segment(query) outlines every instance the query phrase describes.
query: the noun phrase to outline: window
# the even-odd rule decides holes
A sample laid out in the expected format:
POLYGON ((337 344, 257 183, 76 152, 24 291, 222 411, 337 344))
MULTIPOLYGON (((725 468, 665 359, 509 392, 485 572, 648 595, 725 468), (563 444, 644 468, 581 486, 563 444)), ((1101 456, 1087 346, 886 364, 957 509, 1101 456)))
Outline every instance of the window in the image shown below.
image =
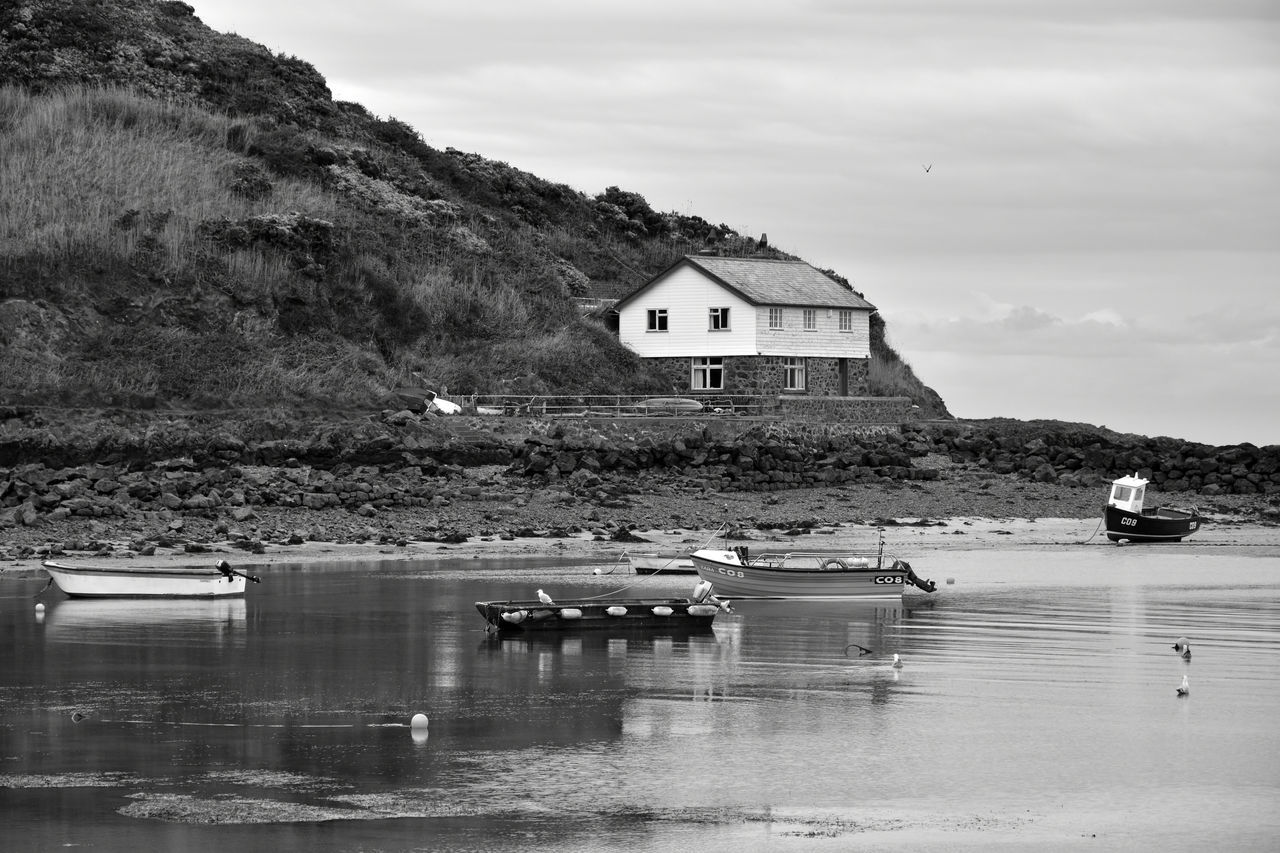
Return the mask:
POLYGON ((801 358, 787 358, 783 360, 784 374, 784 390, 806 390, 806 379, 805 360, 801 358))
POLYGON ((723 357, 694 357, 692 361, 691 390, 723 390, 723 357))
POLYGON ((807 331, 816 330, 817 326, 817 314, 816 309, 807 308, 803 310, 803 328, 807 331))
POLYGON ((647 331, 659 331, 664 332, 668 330, 668 314, 667 309, 649 309, 647 312, 647 331))
POLYGON ((853 328, 853 311, 850 309, 841 309, 839 313, 839 332, 852 332, 853 328))
POLYGON ((783 308, 770 308, 768 316, 768 328, 774 330, 779 330, 783 329, 783 308))
POLYGON ((729 307, 709 308, 709 330, 729 330, 729 307))

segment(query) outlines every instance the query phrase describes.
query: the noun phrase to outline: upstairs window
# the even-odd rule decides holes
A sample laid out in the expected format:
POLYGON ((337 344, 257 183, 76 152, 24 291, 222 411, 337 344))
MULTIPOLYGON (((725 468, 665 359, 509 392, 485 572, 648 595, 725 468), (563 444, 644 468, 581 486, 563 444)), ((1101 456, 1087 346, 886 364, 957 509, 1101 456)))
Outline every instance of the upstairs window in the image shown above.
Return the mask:
POLYGON ((723 390, 724 384, 723 357, 696 357, 691 360, 691 379, 690 386, 692 390, 723 390))
POLYGON ((839 312, 839 332, 852 332, 853 328, 853 311, 850 309, 841 309, 839 312))
POLYGON ((817 329, 817 313, 816 309, 811 308, 803 309, 803 328, 807 331, 812 331, 817 329))
POLYGON ((709 331, 730 330, 729 317, 730 307, 709 308, 709 331))
POLYGON ((768 316, 768 328, 772 330, 779 330, 783 329, 783 308, 770 308, 768 316))
POLYGON ((647 331, 651 331, 664 332, 668 330, 668 313, 667 309, 649 309, 647 312, 647 331))

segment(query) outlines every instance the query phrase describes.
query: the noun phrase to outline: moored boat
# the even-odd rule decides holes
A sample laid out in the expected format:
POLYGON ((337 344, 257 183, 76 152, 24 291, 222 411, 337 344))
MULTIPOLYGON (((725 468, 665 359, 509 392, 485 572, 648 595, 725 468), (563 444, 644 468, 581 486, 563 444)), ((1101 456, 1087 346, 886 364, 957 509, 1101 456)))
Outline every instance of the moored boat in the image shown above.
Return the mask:
POLYGON ((1146 487, 1149 481, 1140 477, 1136 473, 1132 476, 1123 476, 1112 482, 1107 503, 1103 510, 1107 537, 1112 542, 1176 542, 1198 530, 1205 519, 1193 508, 1180 508, 1165 506, 1150 508, 1144 507, 1146 487))
POLYGON ((692 598, 597 599, 477 601, 475 607, 491 629, 505 635, 544 631, 609 630, 666 633, 709 630, 718 612, 732 608, 712 594, 710 585, 699 584, 692 598))
POLYGON ((686 554, 676 553, 635 553, 627 552, 626 556, 634 573, 640 575, 669 574, 696 574, 697 572, 690 557, 686 554))
POLYGON ((752 554, 745 545, 727 549, 699 549, 691 555, 700 578, 711 583, 716 594, 737 599, 796 599, 829 600, 882 597, 900 597, 907 586, 914 586, 927 592, 935 592, 936 583, 918 577, 909 564, 884 553, 882 544, 873 552, 764 552, 752 554))
POLYGON ((116 565, 83 565, 47 560, 42 565, 59 588, 70 597, 89 598, 213 598, 245 595, 246 581, 260 582, 257 578, 234 569, 224 559, 210 565, 140 565, 124 563, 116 565))

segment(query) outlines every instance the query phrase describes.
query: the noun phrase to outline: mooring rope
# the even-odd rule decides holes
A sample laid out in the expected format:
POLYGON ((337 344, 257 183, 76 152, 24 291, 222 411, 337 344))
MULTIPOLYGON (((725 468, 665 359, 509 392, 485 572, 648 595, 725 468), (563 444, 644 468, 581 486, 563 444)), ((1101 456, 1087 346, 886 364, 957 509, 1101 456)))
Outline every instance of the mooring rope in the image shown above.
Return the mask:
MULTIPOLYGON (((659 575, 663 569, 661 568, 651 574, 640 576, 640 580, 611 591, 594 596, 585 597, 581 600, 594 600, 613 596, 632 588, 638 583, 659 575)), ((724 522, 714 530, 700 547, 692 550, 704 548, 727 527, 728 522, 724 522)), ((666 565, 676 562, 680 558, 672 557, 666 565)), ((624 551, 622 557, 628 553, 624 551)))

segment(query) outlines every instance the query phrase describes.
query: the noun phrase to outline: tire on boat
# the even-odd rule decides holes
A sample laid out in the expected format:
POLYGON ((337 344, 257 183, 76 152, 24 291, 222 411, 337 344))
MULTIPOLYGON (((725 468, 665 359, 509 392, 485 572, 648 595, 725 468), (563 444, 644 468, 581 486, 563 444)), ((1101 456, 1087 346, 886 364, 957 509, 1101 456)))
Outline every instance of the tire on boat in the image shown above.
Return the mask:
POLYGON ((843 559, 837 558, 830 558, 823 561, 821 565, 821 570, 844 570, 848 569, 848 565, 843 559))

